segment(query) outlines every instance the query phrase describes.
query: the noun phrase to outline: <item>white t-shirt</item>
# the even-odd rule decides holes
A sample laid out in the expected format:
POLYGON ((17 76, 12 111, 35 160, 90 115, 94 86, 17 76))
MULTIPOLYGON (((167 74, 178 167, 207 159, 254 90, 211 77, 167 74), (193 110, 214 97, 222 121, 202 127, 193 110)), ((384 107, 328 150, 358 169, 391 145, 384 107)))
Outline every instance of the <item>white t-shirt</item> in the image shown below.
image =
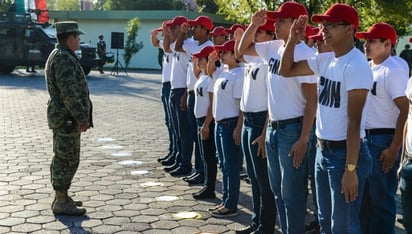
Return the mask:
MULTIPOLYGON (((182 52, 178 52, 174 50, 175 46, 175 42, 172 42, 170 46, 173 52, 173 56, 171 72, 171 87, 172 89, 181 88, 186 88, 186 79, 189 60, 189 57, 186 53, 182 52)), ((185 44, 187 40, 192 40, 189 38, 184 41, 185 44)))
MULTIPOLYGON (((338 141, 347 139, 348 115, 347 116, 348 100, 348 91, 356 89, 365 89, 370 90, 372 86, 372 73, 368 63, 365 57, 357 48, 354 48, 346 54, 337 58, 333 52, 326 53, 322 53, 308 60, 308 64, 311 70, 319 77, 318 86, 318 108, 316 122, 316 135, 321 139, 338 141)), ((365 137, 365 129, 367 106, 367 101, 363 109, 360 130, 360 136, 365 137)))
POLYGON ((186 40, 182 47, 189 57, 188 71, 187 72, 186 83, 188 90, 194 90, 194 86, 196 82, 197 78, 194 74, 192 59, 193 54, 198 52, 202 49, 207 46, 213 46, 213 43, 209 40, 200 45, 199 45, 199 41, 191 39, 193 40, 186 40))
MULTIPOLYGON (((162 60, 162 83, 166 82, 170 82, 171 71, 172 63, 172 58, 173 54, 164 51, 164 54, 162 60)), ((163 39, 162 41, 161 39, 159 44, 161 49, 164 49, 163 44, 163 39)))
POLYGON ((392 57, 402 68, 406 74, 408 77, 409 75, 410 69, 408 63, 402 58, 396 55, 392 56, 392 57))
MULTIPOLYGON (((284 52, 283 40, 274 40, 255 44, 255 48, 258 54, 268 65, 268 69, 269 73, 268 78, 268 107, 270 120, 275 121, 289 119, 303 116, 306 100, 303 95, 301 85, 304 83, 309 83, 313 84, 317 82, 316 76, 304 76, 290 77, 286 78, 279 75, 279 69, 281 57, 284 52)), ((297 61, 312 58, 315 53, 304 43, 302 42, 298 44, 297 43, 294 55, 294 60, 297 61)))
POLYGON ((243 84, 244 76, 244 67, 240 66, 223 72, 217 77, 215 79, 213 101, 213 115, 215 120, 219 121, 223 119, 231 118, 239 116, 240 100, 242 93, 243 84))
POLYGON ((393 100, 399 97, 404 96, 408 80, 408 76, 404 72, 402 67, 391 57, 389 57, 380 64, 374 65, 370 62, 373 75, 373 85, 368 95, 368 109, 366 123, 366 129, 383 128, 396 128, 396 122, 400 112, 393 100))
POLYGON ((256 112, 267 111, 268 107, 267 96, 267 86, 268 66, 264 62, 262 58, 255 56, 249 56, 245 55, 243 56, 247 63, 245 67, 245 76, 242 95, 240 103, 240 110, 244 112, 256 112))
MULTIPOLYGON (((412 112, 410 111, 409 112, 408 117, 407 122, 408 120, 406 139, 406 143, 405 141, 406 147, 406 152, 409 152, 407 153, 412 154, 412 112)), ((412 79, 409 79, 407 84, 407 88, 405 93, 407 98, 409 99, 409 110, 410 110, 412 109, 412 79)))
POLYGON ((194 113, 196 118, 199 118, 207 116, 208 110, 210 106, 209 94, 208 90, 209 84, 211 79, 206 75, 202 74, 196 82, 194 88, 195 94, 196 94, 195 98, 194 113))

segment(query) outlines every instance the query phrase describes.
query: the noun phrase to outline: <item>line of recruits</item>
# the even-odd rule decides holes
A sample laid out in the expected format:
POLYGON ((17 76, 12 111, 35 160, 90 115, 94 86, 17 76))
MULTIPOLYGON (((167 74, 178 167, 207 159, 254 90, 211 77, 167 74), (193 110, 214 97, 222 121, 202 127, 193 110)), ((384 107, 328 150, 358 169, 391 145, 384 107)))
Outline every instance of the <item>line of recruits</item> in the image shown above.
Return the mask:
POLYGON ((172 176, 182 176, 190 184, 203 183, 201 190, 192 194, 195 199, 215 199, 215 184, 218 165, 222 173, 222 203, 208 209, 212 217, 223 218, 237 215, 241 168, 244 160, 251 184, 253 212, 250 224, 235 233, 274 233, 276 218, 283 233, 395 233, 396 208, 395 197, 400 177, 403 211, 403 225, 412 234, 412 201, 411 197, 412 175, 412 130, 405 128, 412 96, 412 87, 407 89, 409 69, 407 63, 392 53, 398 38, 395 29, 387 23, 376 23, 365 32, 358 32, 359 18, 357 10, 346 4, 334 4, 323 14, 315 14, 310 19, 317 27, 308 25, 308 12, 304 5, 288 0, 276 11, 260 10, 254 13, 248 26, 234 24, 231 28, 215 27, 208 17, 202 15, 191 21, 180 15, 164 22, 161 27, 153 30, 151 36, 153 45, 164 50, 161 95, 170 142, 168 154, 158 160, 172 176), (313 221, 305 225, 308 186, 309 180, 314 202, 313 221), (355 38, 364 40, 364 54, 354 46, 355 38), (407 152, 400 154, 403 141, 407 152), (193 150, 195 157, 193 170, 192 165, 193 150))

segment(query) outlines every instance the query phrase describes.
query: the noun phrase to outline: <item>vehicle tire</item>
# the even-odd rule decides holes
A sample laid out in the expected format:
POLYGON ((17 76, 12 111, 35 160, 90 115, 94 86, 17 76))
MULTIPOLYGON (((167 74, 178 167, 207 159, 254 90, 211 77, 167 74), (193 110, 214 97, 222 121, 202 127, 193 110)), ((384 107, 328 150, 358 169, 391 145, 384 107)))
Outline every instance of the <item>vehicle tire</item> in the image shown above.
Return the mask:
POLYGON ((0 65, 0 73, 3 74, 8 74, 12 72, 13 72, 13 71, 15 68, 15 66, 11 65, 0 65))
POLYGON ((86 76, 90 73, 91 69, 91 67, 89 66, 82 66, 84 72, 86 76))

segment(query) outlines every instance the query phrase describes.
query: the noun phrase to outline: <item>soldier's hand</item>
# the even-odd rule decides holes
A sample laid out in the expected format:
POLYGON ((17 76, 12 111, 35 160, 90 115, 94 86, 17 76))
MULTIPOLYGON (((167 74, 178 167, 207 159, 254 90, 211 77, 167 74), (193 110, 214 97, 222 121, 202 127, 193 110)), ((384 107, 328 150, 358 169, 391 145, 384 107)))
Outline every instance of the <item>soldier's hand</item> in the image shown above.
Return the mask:
POLYGON ((81 132, 85 132, 89 129, 90 125, 88 123, 84 123, 79 125, 79 129, 81 132))

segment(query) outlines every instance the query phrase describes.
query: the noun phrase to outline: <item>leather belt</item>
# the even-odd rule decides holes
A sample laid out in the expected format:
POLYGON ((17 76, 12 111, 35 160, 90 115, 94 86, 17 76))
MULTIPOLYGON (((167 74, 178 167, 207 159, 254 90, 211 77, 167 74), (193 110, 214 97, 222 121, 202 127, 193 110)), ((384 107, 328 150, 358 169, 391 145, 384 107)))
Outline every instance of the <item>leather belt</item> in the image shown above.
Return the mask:
POLYGON ((346 149, 346 140, 338 141, 334 141, 319 139, 318 137, 318 143, 319 147, 323 150, 334 149, 346 149))
POLYGON ((191 95, 195 95, 195 94, 194 90, 191 90, 187 92, 189 93, 187 94, 191 95))
POLYGON ((395 133, 395 129, 389 128, 379 128, 375 129, 366 129, 366 134, 371 135, 376 135, 389 134, 393 134, 395 133))
POLYGON ((270 123, 272 128, 282 128, 289 124, 300 123, 303 121, 303 117, 296 117, 298 118, 285 119, 287 120, 271 121, 270 123))
POLYGON ((233 121, 238 121, 238 116, 236 117, 228 118, 217 121, 216 122, 216 123, 221 124, 229 123, 233 121))

